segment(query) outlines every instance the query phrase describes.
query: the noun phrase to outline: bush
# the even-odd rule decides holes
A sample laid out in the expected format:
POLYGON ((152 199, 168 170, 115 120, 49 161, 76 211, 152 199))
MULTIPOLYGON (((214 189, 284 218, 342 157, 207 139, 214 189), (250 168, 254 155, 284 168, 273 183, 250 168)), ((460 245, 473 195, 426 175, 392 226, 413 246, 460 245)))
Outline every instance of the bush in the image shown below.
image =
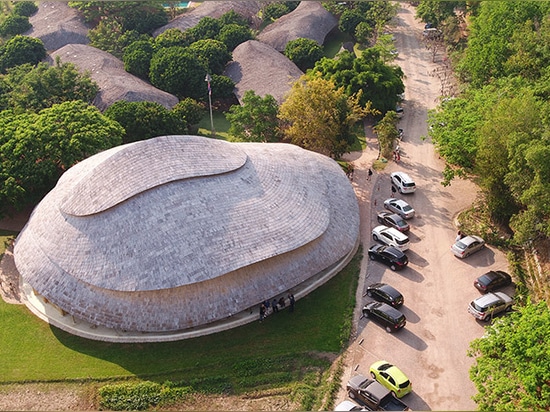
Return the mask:
POLYGON ((17 15, 29 17, 36 13, 38 11, 38 7, 34 2, 30 1, 17 1, 13 6, 12 13, 17 15))
POLYGON ((0 52, 0 72, 4 72, 8 68, 27 63, 35 65, 46 57, 46 51, 43 42, 38 39, 20 35, 16 35, 6 43, 0 52))
POLYGON ((130 383, 111 385, 107 385, 99 389, 100 401, 100 407, 104 409, 117 411, 136 410, 143 410, 162 405, 166 405, 181 400, 190 392, 190 388, 186 387, 173 387, 170 383, 160 384, 152 382, 141 382, 139 383, 130 383))
POLYGON ((0 36, 5 37, 9 37, 21 34, 29 30, 32 26, 29 21, 28 17, 15 14, 10 14, 12 15, 7 16, 5 20, 0 24, 0 36))

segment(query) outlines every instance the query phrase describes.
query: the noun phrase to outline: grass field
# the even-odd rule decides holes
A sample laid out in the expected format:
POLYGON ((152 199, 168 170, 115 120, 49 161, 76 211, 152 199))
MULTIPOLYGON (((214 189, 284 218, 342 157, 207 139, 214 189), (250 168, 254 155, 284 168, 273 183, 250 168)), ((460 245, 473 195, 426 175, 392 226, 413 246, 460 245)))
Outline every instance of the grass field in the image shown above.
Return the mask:
POLYGON ((330 362, 315 354, 327 352, 337 354, 345 345, 349 336, 361 258, 359 253, 344 270, 322 287, 297 302, 295 312, 283 311, 270 317, 262 323, 257 322, 235 329, 196 339, 156 344, 117 344, 91 341, 71 335, 47 324, 34 316, 23 305, 10 305, 0 300, 0 357, 2 364, 0 383, 27 382, 108 382, 133 378, 158 382, 169 380, 192 384, 193 388, 207 392, 238 393, 252 389, 276 387, 304 380, 310 370, 317 376, 330 366, 330 362))

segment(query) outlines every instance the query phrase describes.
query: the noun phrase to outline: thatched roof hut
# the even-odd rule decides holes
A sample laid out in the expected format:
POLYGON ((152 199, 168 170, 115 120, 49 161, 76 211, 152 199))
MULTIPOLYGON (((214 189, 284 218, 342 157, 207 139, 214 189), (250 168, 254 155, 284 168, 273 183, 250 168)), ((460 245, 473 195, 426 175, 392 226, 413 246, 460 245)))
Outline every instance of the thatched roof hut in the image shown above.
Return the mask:
POLYGON ((321 46, 324 42, 326 35, 338 26, 338 19, 324 8, 319 1, 302 1, 296 9, 290 13, 283 16, 265 28, 258 36, 258 40, 268 44, 280 52, 284 51, 288 42, 300 38, 305 38, 314 40, 321 46))
MULTIPOLYGON (((62 176, 56 186, 39 204, 16 241, 14 251, 15 263, 24 283, 31 286, 34 292, 75 319, 115 330, 160 333, 199 327, 257 307, 260 303, 311 282, 312 278, 350 256, 356 248, 359 232, 358 204, 354 191, 339 165, 330 158, 287 144, 235 143, 195 136, 166 136, 120 146, 95 155, 75 165, 62 176)), ((160 335, 159 340, 170 339, 169 335, 160 335)))
POLYGON ((236 83, 235 94, 239 103, 247 90, 252 90, 258 95, 262 97, 268 94, 272 95, 280 105, 283 102, 292 85, 303 73, 291 60, 268 45, 255 40, 251 40, 237 46, 233 52, 233 60, 228 64, 224 73, 236 83))
POLYGON ((29 20, 33 27, 28 31, 25 35, 41 39, 45 46, 46 50, 50 51, 58 49, 68 44, 88 44, 89 40, 87 36, 88 28, 78 11, 68 6, 66 2, 57 1, 55 2, 38 2, 38 10, 29 20))
POLYGON ((174 28, 184 31, 195 26, 204 17, 220 18, 224 14, 230 11, 233 11, 247 19, 252 27, 257 27, 260 21, 258 15, 261 8, 261 2, 257 1, 204 1, 196 7, 170 21, 168 24, 158 29, 153 33, 155 37, 169 29, 174 28))
POLYGON ((156 102, 170 109, 178 103, 178 97, 158 89, 137 77, 125 71, 123 62, 110 54, 94 47, 80 44, 69 44, 51 53, 50 59, 54 60, 58 55, 61 61, 73 63, 82 72, 89 72, 92 79, 99 85, 100 91, 92 103, 102 111, 117 101, 123 100, 131 102, 140 101, 147 101, 156 102))

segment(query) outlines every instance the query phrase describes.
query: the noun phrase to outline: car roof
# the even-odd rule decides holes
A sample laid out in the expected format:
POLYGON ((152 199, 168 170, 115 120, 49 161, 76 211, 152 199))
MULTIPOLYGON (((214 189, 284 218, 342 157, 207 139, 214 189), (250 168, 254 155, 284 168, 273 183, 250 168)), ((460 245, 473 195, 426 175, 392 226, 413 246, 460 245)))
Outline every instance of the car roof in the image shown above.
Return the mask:
POLYGON ((385 202, 392 203, 394 203, 402 205, 407 205, 409 204, 405 201, 401 199, 394 198, 390 198, 385 201, 385 202))
POLYGON ((466 236, 459 241, 466 245, 469 245, 477 241, 478 242, 482 242, 483 240, 483 239, 477 236, 473 235, 468 235, 470 236, 466 236))
POLYGON ((391 173, 391 176, 400 176, 403 180, 407 180, 412 182, 412 178, 405 172, 400 171, 396 171, 391 173))
POLYGON ((475 302, 478 306, 483 307, 484 307, 498 300, 502 300, 506 302, 511 302, 513 299, 509 296, 502 292, 491 292, 493 293, 488 293, 483 295, 475 300, 475 302))
POLYGON ((384 251, 398 258, 400 258, 405 255, 405 253, 397 248, 393 246, 382 245, 382 246, 384 249, 384 251))
POLYGON ((380 311, 385 313, 395 319, 398 319, 404 316, 400 311, 385 303, 381 302, 373 302, 365 306, 369 306, 377 309, 380 311))

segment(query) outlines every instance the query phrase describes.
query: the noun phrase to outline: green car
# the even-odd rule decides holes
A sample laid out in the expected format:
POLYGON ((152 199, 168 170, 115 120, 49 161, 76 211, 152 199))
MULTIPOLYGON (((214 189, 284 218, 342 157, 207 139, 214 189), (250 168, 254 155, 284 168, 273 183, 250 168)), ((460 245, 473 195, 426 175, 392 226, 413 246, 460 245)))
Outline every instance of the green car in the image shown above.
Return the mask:
POLYGON ((396 397, 400 398, 412 391, 412 385, 410 381, 404 373, 400 369, 386 361, 382 360, 374 363, 370 366, 370 373, 373 378, 393 393, 396 397))

